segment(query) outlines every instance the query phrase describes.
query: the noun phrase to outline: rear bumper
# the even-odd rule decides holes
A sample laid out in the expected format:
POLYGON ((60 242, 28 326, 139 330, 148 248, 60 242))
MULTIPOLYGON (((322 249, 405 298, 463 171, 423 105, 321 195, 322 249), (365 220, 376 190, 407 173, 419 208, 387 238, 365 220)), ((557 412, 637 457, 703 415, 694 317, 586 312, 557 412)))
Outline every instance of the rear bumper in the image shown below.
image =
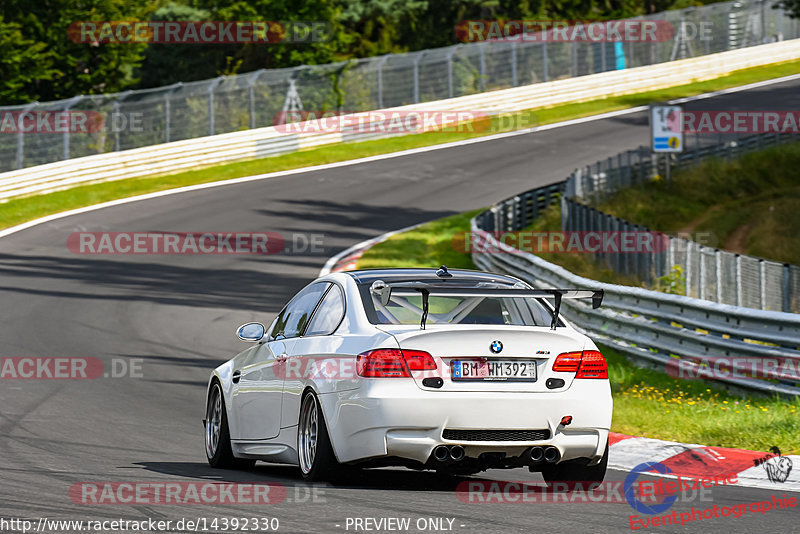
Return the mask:
POLYGON ((494 392, 490 393, 426 391, 405 380, 391 379, 364 380, 360 389, 320 396, 334 450, 339 461, 346 462, 384 456, 395 456, 426 463, 437 444, 462 445, 468 457, 476 457, 485 452, 504 452, 509 456, 517 456, 532 445, 552 445, 559 449, 561 459, 588 458, 598 462, 604 453, 612 416, 612 401, 608 382, 604 380, 576 380, 568 391, 555 393, 494 392), (444 429, 473 430, 549 430, 550 438, 536 441, 467 441, 445 440, 442 436, 444 429), (572 424, 566 427, 559 426, 564 415, 572 415, 572 424))

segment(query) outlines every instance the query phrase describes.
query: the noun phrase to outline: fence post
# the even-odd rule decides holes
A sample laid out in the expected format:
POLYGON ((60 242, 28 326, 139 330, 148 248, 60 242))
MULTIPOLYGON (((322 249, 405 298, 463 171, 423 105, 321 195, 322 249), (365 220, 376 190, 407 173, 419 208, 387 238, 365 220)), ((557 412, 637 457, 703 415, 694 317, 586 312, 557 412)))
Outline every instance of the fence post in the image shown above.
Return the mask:
POLYGON ((572 52, 572 62, 573 64, 572 77, 576 77, 579 75, 578 72, 577 50, 578 44, 577 40, 573 41, 572 52))
POLYGON ((783 264, 782 302, 782 312, 791 312, 791 275, 790 264, 783 264))
MULTIPOLYGON (((453 47, 447 56, 447 62, 448 84, 448 94, 449 98, 454 98, 453 75, 453 66, 452 59, 455 54, 457 50, 456 47, 453 47)), ((382 108, 382 106, 379 107, 382 108)))
POLYGON ((743 306, 743 292, 742 269, 742 258, 740 254, 736 254, 735 259, 735 274, 736 296, 736 306, 743 306))
MULTIPOLYGON (((114 128, 114 146, 113 151, 118 152, 120 149, 120 140, 118 128, 114 128)), ((112 116, 118 114, 119 110, 119 99, 112 104, 112 116)), ((130 93, 130 91, 127 92, 130 93)))
POLYGON ((256 115, 255 102, 254 85, 258 78, 264 71, 264 69, 259 69, 259 70, 249 75, 248 80, 248 96, 250 129, 256 129, 256 115))
MULTIPOLYGON (((129 90, 119 95, 112 105, 113 113, 115 115, 119 114, 120 103, 133 92, 129 90)), ((119 128, 114 127, 114 151, 120 151, 120 137, 119 128)), ((127 122, 130 124, 130 121, 127 122)))
POLYGON ((383 76, 382 78, 383 66, 390 56, 385 55, 378 60, 377 70, 378 102, 378 109, 383 109, 383 76))
POLYGON ((702 301, 706 299, 706 273, 704 257, 704 247, 700 246, 698 248, 699 274, 698 283, 699 293, 699 297, 702 301))
POLYGON ((763 259, 759 259, 759 283, 760 303, 760 307, 762 310, 766 309, 766 269, 766 264, 763 259))
MULTIPOLYGON (((16 169, 23 169, 24 145, 24 134, 21 127, 17 133, 16 169)), ((38 102, 34 102, 29 104, 21 110, 21 115, 28 112, 38 105, 38 102)))
POLYGON ((726 22, 725 26, 726 30, 725 39, 725 51, 730 50, 731 46, 731 34, 730 30, 731 22, 731 14, 733 3, 731 3, 726 5, 727 11, 725 18, 726 22))
POLYGON ((480 53, 479 60, 480 87, 481 91, 485 91, 486 84, 486 80, 485 55, 485 44, 480 44, 479 49, 480 53))
POLYGON ((171 134, 171 101, 170 99, 171 95, 174 91, 182 86, 182 82, 177 82, 177 83, 168 88, 164 95, 165 103, 165 142, 170 142, 171 134))
POLYGON ((511 212, 511 225, 510 230, 514 231, 519 230, 520 226, 518 226, 519 222, 518 209, 521 209, 520 196, 515 196, 513 200, 510 204, 511 212))
POLYGON ((686 270, 685 281, 686 285, 685 292, 686 296, 690 296, 691 287, 692 279, 692 267, 691 254, 692 242, 688 240, 683 240, 687 242, 685 243, 686 251, 686 262, 685 260, 686 270))
POLYGON ((208 89, 208 102, 209 124, 209 135, 213 136, 215 132, 215 123, 214 110, 215 106, 214 101, 214 91, 218 85, 222 82, 223 78, 222 75, 211 82, 208 89))
POLYGON ((414 103, 419 103, 419 63, 426 52, 422 51, 417 54, 414 61, 413 80, 413 99, 414 103))
POLYGON ((547 42, 546 40, 542 42, 543 66, 543 81, 546 82, 548 81, 548 55, 547 42))
POLYGON ((606 44, 604 40, 600 42, 601 56, 601 66, 602 72, 606 72, 607 68, 606 48, 606 44))
MULTIPOLYGON (((70 149, 69 128, 67 128, 63 135, 63 159, 65 160, 70 158, 70 149)), ((74 97, 67 101, 63 110, 66 116, 70 109, 81 100, 85 97, 83 95, 79 95, 74 97)))
POLYGON ((719 249, 715 249, 715 274, 717 281, 716 285, 717 289, 717 294, 716 303, 722 303, 722 271, 721 252, 719 249))
POLYGON ((517 74, 517 41, 512 41, 511 46, 511 55, 512 87, 516 87, 518 85, 517 74))

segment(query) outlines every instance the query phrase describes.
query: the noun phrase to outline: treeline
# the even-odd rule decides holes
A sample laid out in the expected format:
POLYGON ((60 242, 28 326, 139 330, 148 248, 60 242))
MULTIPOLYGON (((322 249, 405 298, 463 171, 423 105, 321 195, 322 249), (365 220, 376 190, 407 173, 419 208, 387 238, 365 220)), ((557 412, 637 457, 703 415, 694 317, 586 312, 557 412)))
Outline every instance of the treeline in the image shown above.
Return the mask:
POLYGON ((454 26, 465 19, 616 19, 709 2, 701 0, 268 0, 3 0, 0 4, 0 106, 61 99, 81 94, 96 94, 153 87, 269 68, 328 63, 345 59, 434 48, 459 43, 454 26), (324 23, 327 37, 324 42, 302 42, 219 44, 160 44, 108 42, 82 42, 73 35, 77 21, 312 21, 324 23))

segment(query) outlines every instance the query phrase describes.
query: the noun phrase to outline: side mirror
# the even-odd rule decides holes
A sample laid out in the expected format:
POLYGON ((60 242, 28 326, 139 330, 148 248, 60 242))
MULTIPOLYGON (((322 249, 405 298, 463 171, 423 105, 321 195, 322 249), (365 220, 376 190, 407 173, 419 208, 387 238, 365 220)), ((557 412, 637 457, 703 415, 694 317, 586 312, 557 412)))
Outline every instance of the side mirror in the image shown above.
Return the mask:
POLYGON ((265 335, 266 331, 264 325, 257 322, 247 323, 241 326, 237 330, 237 335, 242 341, 255 342, 260 341, 265 335))

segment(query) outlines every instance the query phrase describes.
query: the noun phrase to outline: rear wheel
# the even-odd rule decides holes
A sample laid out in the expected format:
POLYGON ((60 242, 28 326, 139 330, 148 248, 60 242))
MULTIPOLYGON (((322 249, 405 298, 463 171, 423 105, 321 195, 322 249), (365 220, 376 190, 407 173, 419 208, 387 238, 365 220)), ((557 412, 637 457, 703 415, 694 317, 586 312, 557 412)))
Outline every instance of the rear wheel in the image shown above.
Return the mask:
POLYGON ((219 382, 215 381, 212 386, 208 400, 205 425, 205 446, 208 462, 212 467, 238 469, 250 468, 255 464, 255 460, 238 459, 233 456, 231 445, 227 418, 224 401, 219 382))
POLYGON ((302 400, 298 428, 297 448, 299 459, 299 466, 303 479, 310 481, 322 480, 334 478, 340 473, 341 467, 334 455, 321 407, 315 394, 311 391, 307 391, 304 395, 302 400))
POLYGON ((588 460, 584 459, 579 459, 562 462, 551 466, 546 466, 542 471, 542 475, 546 483, 550 486, 557 482, 590 482, 599 483, 603 481, 606 473, 609 453, 609 447, 607 442, 604 454, 601 460, 598 464, 591 466, 587 465, 588 460))

